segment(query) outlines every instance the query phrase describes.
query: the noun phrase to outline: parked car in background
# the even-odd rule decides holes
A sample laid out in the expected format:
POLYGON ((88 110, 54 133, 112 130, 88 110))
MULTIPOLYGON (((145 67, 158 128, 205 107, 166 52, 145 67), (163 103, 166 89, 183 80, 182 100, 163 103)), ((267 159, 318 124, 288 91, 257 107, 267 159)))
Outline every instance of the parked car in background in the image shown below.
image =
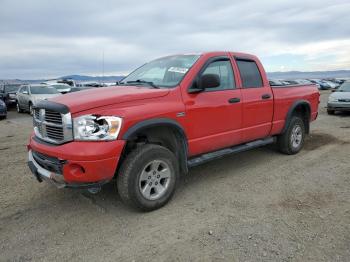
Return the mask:
POLYGON ((288 85, 298 85, 299 83, 297 81, 293 80, 284 80, 282 81, 288 85))
POLYGON ((299 84, 314 84, 312 82, 306 79, 296 79, 295 81, 299 84))
POLYGON ((70 86, 71 87, 76 87, 77 85, 76 81, 72 79, 50 79, 52 80, 48 80, 43 83, 48 84, 66 84, 70 86))
POLYGON ((70 86, 70 85, 62 83, 54 83, 52 84, 51 83, 47 84, 48 86, 56 88, 58 92, 62 93, 63 94, 70 92, 73 87, 70 86))
POLYGON ((103 87, 107 85, 101 83, 95 82, 82 82, 84 83, 80 83, 76 86, 78 87, 85 88, 94 88, 103 87))
POLYGON ((0 120, 5 119, 7 116, 7 107, 5 103, 1 98, 0 101, 0 120))
POLYGON ((39 101, 55 97, 62 94, 57 91, 57 89, 48 85, 42 84, 33 84, 31 85, 24 85, 18 90, 17 97, 17 112, 22 113, 20 112, 26 111, 30 113, 31 115, 33 112, 33 108, 39 101))
POLYGON ((350 81, 347 81, 342 84, 339 88, 332 93, 329 97, 327 105, 327 113, 331 115, 332 115, 337 111, 350 111, 350 81))
POLYGON ((283 82, 284 81, 273 79, 269 79, 269 82, 270 86, 282 86, 286 84, 283 82))
POLYGON ((322 80, 323 83, 325 83, 330 86, 331 89, 335 89, 340 86, 336 83, 328 80, 322 80))
POLYGON ((17 100, 17 98, 16 94, 18 90, 21 85, 17 84, 5 84, 1 86, 0 87, 0 99, 2 99, 4 103, 8 106, 16 104, 17 100))
POLYGON ((69 92, 69 93, 76 92, 80 91, 87 90, 95 88, 96 87, 72 87, 69 92))
POLYGON ((319 89, 322 90, 327 90, 332 88, 329 84, 321 80, 317 79, 307 79, 311 82, 315 84, 318 84, 319 85, 319 89))

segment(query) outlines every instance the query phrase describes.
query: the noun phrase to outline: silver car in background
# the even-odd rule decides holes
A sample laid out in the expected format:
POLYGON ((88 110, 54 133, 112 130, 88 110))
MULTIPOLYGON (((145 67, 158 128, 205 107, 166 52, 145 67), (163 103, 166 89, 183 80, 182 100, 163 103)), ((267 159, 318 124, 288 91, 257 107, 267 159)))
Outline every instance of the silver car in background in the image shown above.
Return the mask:
POLYGON ((33 112, 33 108, 39 101, 54 97, 55 97, 62 94, 56 90, 58 89, 45 84, 33 84, 31 85, 24 85, 18 90, 17 95, 17 112, 22 113, 20 112, 26 111, 30 113, 31 115, 33 112))
POLYGON ((336 90, 330 95, 328 100, 327 107, 327 113, 331 115, 335 113, 335 111, 350 111, 350 81, 346 81, 336 90))

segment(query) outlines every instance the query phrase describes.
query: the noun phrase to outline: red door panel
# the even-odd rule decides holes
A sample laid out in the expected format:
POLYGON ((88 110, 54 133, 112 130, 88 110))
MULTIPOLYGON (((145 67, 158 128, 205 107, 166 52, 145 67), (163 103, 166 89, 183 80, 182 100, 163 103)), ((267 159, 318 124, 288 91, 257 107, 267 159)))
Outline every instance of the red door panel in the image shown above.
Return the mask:
POLYGON ((242 130, 243 134, 243 141, 251 141, 257 139, 266 137, 270 134, 272 122, 273 112, 273 95, 270 87, 261 87, 257 88, 242 88, 243 110, 242 108, 243 116, 242 130), (268 98, 266 97, 271 96, 268 98))
POLYGON ((239 144, 241 141, 242 107, 242 103, 229 103, 229 99, 236 98, 242 100, 240 88, 233 90, 227 90, 211 92, 204 92, 189 96, 185 104, 186 110, 186 115, 188 130, 187 130, 189 138, 189 150, 191 155, 195 155, 216 150, 222 148, 228 147, 235 144, 239 144))

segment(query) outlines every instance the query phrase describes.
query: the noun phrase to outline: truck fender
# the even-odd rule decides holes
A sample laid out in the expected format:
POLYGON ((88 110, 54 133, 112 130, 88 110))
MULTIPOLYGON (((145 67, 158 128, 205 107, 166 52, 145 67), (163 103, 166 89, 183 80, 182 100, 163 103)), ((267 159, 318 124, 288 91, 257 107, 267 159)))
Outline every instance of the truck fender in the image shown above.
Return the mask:
POLYGON ((150 119, 138 122, 129 128, 122 136, 122 140, 129 140, 133 138, 136 134, 150 128, 161 127, 169 127, 178 132, 175 132, 176 139, 180 142, 180 146, 179 151, 174 153, 178 155, 180 163, 180 170, 185 173, 189 172, 188 171, 187 161, 188 151, 188 142, 186 134, 183 127, 176 121, 172 119, 166 118, 156 118, 154 119, 150 119))
POLYGON ((289 109, 287 114, 284 127, 282 130, 281 134, 285 133, 287 130, 292 117, 301 109, 301 110, 305 110, 306 115, 306 119, 303 119, 304 121, 306 133, 309 133, 309 123, 311 115, 311 107, 309 102, 305 100, 297 100, 299 101, 295 101, 289 109))

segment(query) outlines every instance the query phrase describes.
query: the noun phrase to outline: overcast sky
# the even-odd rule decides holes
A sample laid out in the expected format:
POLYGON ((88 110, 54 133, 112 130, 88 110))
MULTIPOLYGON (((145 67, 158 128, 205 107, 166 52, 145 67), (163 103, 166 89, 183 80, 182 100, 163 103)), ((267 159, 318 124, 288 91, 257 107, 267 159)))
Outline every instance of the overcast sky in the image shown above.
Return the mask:
POLYGON ((236 1, 232 0, 206 1, 177 0, 171 1, 160 0, 142 1, 101 0, 97 1, 87 0, 0 0, 0 78, 14 78, 29 79, 55 77, 71 74, 79 74, 102 75, 102 57, 103 51, 105 58, 105 75, 124 74, 150 59, 169 54, 221 50, 248 52, 259 56, 268 71, 284 71, 297 70, 304 71, 350 69, 350 0, 325 1, 321 0, 285 0, 273 1, 252 0, 236 1))

